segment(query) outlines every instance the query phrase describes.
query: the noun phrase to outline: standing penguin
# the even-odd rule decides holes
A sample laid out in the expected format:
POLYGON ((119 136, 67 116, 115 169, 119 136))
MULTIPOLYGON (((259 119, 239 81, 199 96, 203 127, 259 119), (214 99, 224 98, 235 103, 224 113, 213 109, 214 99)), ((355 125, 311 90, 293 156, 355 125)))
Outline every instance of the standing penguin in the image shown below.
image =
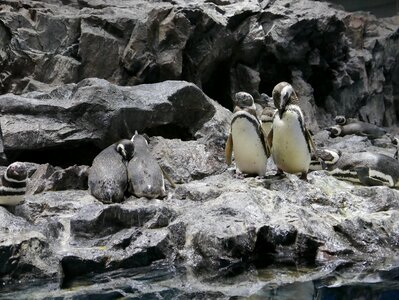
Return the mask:
POLYGON ((0 205, 17 205, 22 201, 26 191, 27 177, 28 177, 27 166, 22 162, 14 162, 7 167, 4 173, 1 177, 0 194, 0 205))
POLYGON ((274 117, 271 131, 268 136, 268 146, 271 150, 273 160, 277 167, 279 173, 285 172, 294 174, 301 173, 300 178, 306 180, 311 158, 311 152, 315 150, 315 146, 311 136, 305 125, 303 114, 299 106, 299 100, 292 86, 286 82, 281 82, 274 87, 272 94, 273 99, 278 111, 274 117))
POLYGON ((123 202, 125 192, 128 184, 127 167, 127 163, 132 156, 133 150, 133 143, 127 139, 123 139, 111 145, 100 152, 95 158, 89 170, 88 179, 89 190, 91 194, 103 203, 123 202))
POLYGON ((226 143, 225 152, 227 166, 230 165, 232 161, 232 153, 234 152, 235 161, 239 171, 246 174, 252 175, 265 176, 266 170, 267 160, 269 156, 266 146, 266 141, 261 124, 256 115, 256 111, 253 99, 250 94, 243 92, 236 93, 236 101, 237 105, 234 110, 229 137, 226 143), (245 102, 239 99, 247 99, 245 102))
MULTIPOLYGON (((144 136, 140 135, 136 131, 131 140, 134 146, 133 158, 128 162, 129 192, 138 197, 145 197, 151 199, 159 197, 163 197, 166 195, 164 179, 164 173, 157 161, 152 155, 149 149, 147 141, 144 136)), ((168 178, 174 188, 173 182, 168 178)))

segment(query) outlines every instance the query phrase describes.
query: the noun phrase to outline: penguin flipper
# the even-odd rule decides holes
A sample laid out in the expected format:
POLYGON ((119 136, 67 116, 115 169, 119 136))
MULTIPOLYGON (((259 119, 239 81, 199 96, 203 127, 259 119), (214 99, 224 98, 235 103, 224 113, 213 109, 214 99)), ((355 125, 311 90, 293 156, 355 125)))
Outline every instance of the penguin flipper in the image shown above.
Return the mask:
POLYGON ((314 160, 320 161, 318 162, 320 163, 322 170, 328 169, 327 168, 325 161, 319 158, 317 151, 317 148, 315 144, 312 136, 310 132, 306 127, 305 129, 305 137, 307 141, 307 142, 310 146, 311 151, 312 151, 314 156, 314 160))
POLYGON ((354 169, 356 172, 358 177, 361 184, 368 186, 379 186, 384 185, 384 182, 371 176, 370 175, 369 168, 367 167, 357 167, 354 169))
POLYGON ((265 132, 262 126, 260 126, 260 129, 262 141, 263 145, 264 145, 267 158, 270 157, 271 153, 269 148, 268 145, 268 136, 265 132))
POLYGON ((232 161, 232 159, 233 143, 232 134, 230 133, 226 142, 225 149, 225 156, 227 165, 231 165, 232 161))
POLYGON ((169 182, 173 188, 176 188, 176 185, 167 172, 160 166, 159 166, 164 176, 169 182))
POLYGON ((267 149, 268 156, 272 155, 271 154, 272 147, 273 137, 273 129, 272 127, 267 137, 266 145, 267 149))
POLYGON ((317 159, 317 151, 316 151, 317 149, 311 134, 307 128, 305 128, 305 135, 306 139, 309 144, 311 149, 316 157, 317 159))

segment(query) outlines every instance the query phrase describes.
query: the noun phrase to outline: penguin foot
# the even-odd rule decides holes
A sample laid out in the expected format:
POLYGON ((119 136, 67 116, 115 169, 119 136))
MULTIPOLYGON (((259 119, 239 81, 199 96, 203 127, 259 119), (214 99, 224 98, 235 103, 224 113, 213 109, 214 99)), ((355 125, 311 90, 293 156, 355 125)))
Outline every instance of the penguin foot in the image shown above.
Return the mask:
POLYGON ((302 172, 299 178, 307 182, 308 182, 307 173, 308 172, 302 172))
POLYGON ((236 171, 233 176, 234 178, 239 179, 244 179, 245 178, 245 174, 244 174, 240 172, 238 172, 236 171))
POLYGON ((281 179, 285 177, 286 176, 283 170, 279 169, 277 169, 277 171, 275 175, 273 176, 276 177, 277 179, 281 179))
POLYGON ((281 169, 277 168, 276 176, 277 175, 284 175, 284 171, 281 169))

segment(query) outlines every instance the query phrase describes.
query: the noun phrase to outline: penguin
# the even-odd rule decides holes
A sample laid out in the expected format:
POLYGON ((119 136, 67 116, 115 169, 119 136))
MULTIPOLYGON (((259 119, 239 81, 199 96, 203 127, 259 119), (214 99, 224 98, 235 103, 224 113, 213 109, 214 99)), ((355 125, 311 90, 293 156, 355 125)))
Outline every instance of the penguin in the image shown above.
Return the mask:
POLYGON ((344 125, 337 125, 327 128, 330 133, 330 137, 333 138, 340 136, 340 137, 353 134, 360 136, 366 136, 370 139, 374 139, 382 137, 387 131, 373 124, 359 121, 353 121, 355 122, 347 123, 344 125))
POLYGON ((134 146, 133 158, 129 161, 128 166, 129 192, 138 197, 145 197, 149 199, 153 199, 159 197, 165 197, 166 195, 165 183, 164 178, 166 177, 174 188, 174 184, 160 166, 151 153, 146 139, 143 135, 139 135, 136 131, 131 140, 134 146))
POLYGON ((318 151, 320 159, 324 161, 327 167, 328 173, 340 179, 341 179, 369 186, 374 186, 383 185, 391 187, 399 187, 399 161, 385 154, 368 152, 348 153, 344 153, 338 150, 330 149, 324 149, 318 151))
POLYGON ((334 118, 336 124, 339 125, 344 125, 352 123, 358 122, 358 120, 354 118, 346 118, 345 116, 339 115, 334 118))
POLYGON ((263 131, 261 124, 257 116, 253 98, 250 94, 243 92, 236 93, 236 99, 246 99, 246 101, 235 101, 238 105, 235 107, 231 123, 229 136, 226 142, 225 153, 226 161, 227 165, 231 165, 232 161, 232 154, 234 151, 234 156, 237 168, 240 173, 251 175, 265 176, 266 170, 267 160, 270 155, 267 150, 266 145, 266 136, 263 131))
POLYGON ((14 162, 7 167, 4 173, 1 177, 0 196, 0 205, 13 206, 17 205, 22 201, 26 191, 27 180, 28 176, 28 172, 26 164, 22 162, 14 162))
POLYGON ((273 88, 272 96, 276 107, 278 111, 274 116, 271 130, 268 136, 267 141, 273 160, 276 165, 278 170, 278 174, 285 172, 295 174, 301 173, 300 178, 307 181, 307 174, 309 169, 311 158, 311 153, 315 151, 316 147, 310 134, 306 127, 303 114, 299 104, 299 100, 292 86, 286 82, 281 82, 273 88))
POLYGON ((271 130, 272 125, 274 116, 277 111, 278 111, 274 105, 275 104, 270 101, 267 101, 265 106, 263 110, 262 111, 260 118, 262 128, 265 135, 267 138, 267 136, 271 130))
POLYGON ((120 202, 124 200, 124 195, 128 185, 127 163, 131 159, 133 152, 133 144, 131 140, 127 139, 123 139, 109 146, 100 152, 94 159, 92 165, 89 170, 88 179, 89 192, 97 199, 104 203, 109 203, 120 202))

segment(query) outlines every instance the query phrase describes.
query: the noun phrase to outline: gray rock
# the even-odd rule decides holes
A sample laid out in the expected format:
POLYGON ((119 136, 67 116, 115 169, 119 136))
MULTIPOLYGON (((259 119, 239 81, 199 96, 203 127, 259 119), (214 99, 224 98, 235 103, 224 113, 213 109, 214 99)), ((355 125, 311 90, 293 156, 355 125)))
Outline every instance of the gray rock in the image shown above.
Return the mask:
MULTIPOLYGON (((150 200, 131 197, 125 202, 106 206, 84 191, 49 191, 34 195, 25 195, 25 201, 14 209, 15 216, 5 211, 5 222, 39 236, 43 246, 29 250, 29 257, 45 252, 44 265, 51 263, 58 277, 61 269, 67 281, 81 275, 147 266, 162 261, 178 265, 183 264, 197 276, 207 278, 217 275, 237 274, 253 267, 268 266, 272 264, 318 264, 322 266, 339 265, 344 261, 354 264, 363 260, 366 254, 370 262, 382 257, 391 257, 397 254, 398 226, 397 222, 399 191, 383 187, 364 187, 337 180, 323 171, 309 173, 309 182, 303 182, 294 174, 282 179, 270 178, 236 178, 229 169, 221 174, 208 174, 204 178, 181 183, 175 190, 169 189, 168 197, 163 200, 150 200)), ((24 271, 24 279, 30 278, 40 271, 39 277, 46 277, 49 271, 43 268, 38 271, 24 271)), ((3 272, 2 278, 10 277, 10 268, 3 272)))
MULTIPOLYGON (((257 101, 261 93, 270 94, 273 87, 279 81, 290 81, 304 87, 302 97, 334 116, 340 114, 359 117, 380 126, 393 126, 397 121, 395 110, 397 95, 397 60, 398 52, 397 29, 399 17, 377 18, 370 14, 357 12, 349 13, 323 1, 289 1, 285 0, 269 1, 186 1, 182 0, 162 2, 156 1, 50 1, 33 3, 25 0, 20 2, 5 1, 1 16, 0 37, 2 47, 0 53, 3 63, 1 75, 1 91, 19 93, 41 89, 44 84, 54 85, 76 83, 86 78, 95 77, 102 78, 119 85, 133 85, 171 80, 185 80, 195 83, 208 95, 232 110, 232 95, 241 90, 250 92, 257 101)), ((324 119, 308 107, 312 124, 316 129, 324 119)))
POLYGON ((7 165, 7 158, 5 153, 4 152, 4 143, 3 136, 1 128, 1 125, 0 127, 0 163, 1 167, 3 165, 7 165))
MULTIPOLYGON (((187 280, 190 291, 178 284, 178 290, 155 284, 155 291, 136 283, 124 282, 116 287, 107 282, 102 294, 111 297, 133 297, 228 298, 236 296, 264 296, 269 289, 252 274, 255 267, 317 264, 323 270, 303 277, 291 276, 284 284, 300 281, 309 281, 329 274, 336 268, 363 271, 365 258, 369 267, 394 273, 397 269, 390 259, 398 255, 398 191, 384 187, 364 187, 337 180, 322 171, 309 173, 309 182, 303 182, 292 174, 280 179, 270 176, 263 178, 237 178, 225 164, 223 150, 229 128, 232 104, 231 98, 239 89, 249 92, 257 99, 262 93, 269 94, 278 81, 289 81, 295 86, 318 145, 353 152, 365 149, 392 155, 396 149, 383 139, 372 142, 363 137, 349 136, 331 140, 324 130, 316 131, 332 124, 336 114, 354 117, 381 126, 394 126, 398 120, 398 17, 378 19, 369 14, 347 12, 322 1, 235 1, 145 1, 65 0, 34 1, 3 1, 0 16, 0 91, 0 107, 4 150, 11 158, 30 154, 38 163, 38 156, 45 160, 31 180, 30 192, 23 203, 8 211, 1 207, 0 278, 2 282, 17 279, 24 283, 34 278, 56 278, 57 283, 72 281, 81 275, 118 272, 162 264, 187 267, 187 280), (131 136, 135 130, 150 134, 152 151, 164 168, 178 184, 162 201, 130 198, 123 203, 106 206, 79 188, 84 188, 85 168, 63 166, 89 164, 96 153, 116 140, 131 136), (198 280, 238 274, 249 287, 244 291, 229 286, 206 290, 198 280), (50 154, 56 154, 56 163, 52 163, 50 154), (66 163, 73 156, 72 164, 66 163)), ((59 289, 57 285, 50 294, 56 297, 80 297, 86 294, 80 289, 59 289)), ((278 268, 272 270, 277 277, 267 284, 279 284, 285 275, 278 268)), ((93 287, 88 293, 95 298, 100 293, 93 287)))
POLYGON ((36 170, 33 174, 29 179, 27 186, 27 194, 35 194, 51 190, 55 191, 73 189, 88 189, 87 179, 88 181, 88 166, 72 166, 65 169, 58 167, 54 167, 48 164, 44 165, 39 165, 36 170))
POLYGON ((151 140, 152 152, 161 166, 176 183, 185 183, 212 175, 213 174, 220 173, 227 168, 221 147, 211 143, 207 144, 195 141, 183 141, 175 139, 170 140, 158 137, 151 140))
POLYGON ((31 225, 23 218, 14 216, 4 208, 0 206, 0 213, 1 217, 0 226, 0 233, 1 237, 0 246, 0 277, 3 281, 21 281, 25 282, 34 280, 41 279, 61 278, 61 270, 56 260, 51 253, 51 242, 47 240, 45 236, 37 229, 31 225))
POLYGON ((211 101, 203 93, 199 88, 192 84, 180 81, 167 81, 159 84, 141 85, 134 87, 126 87, 116 86, 104 80, 96 79, 87 79, 77 84, 71 84, 54 88, 44 92, 32 92, 19 96, 9 94, 0 96, 0 106, 4 128, 4 138, 5 148, 11 151, 22 150, 46 149, 54 146, 70 148, 75 147, 82 143, 91 143, 101 147, 108 146, 110 140, 117 140, 123 137, 131 137, 136 129, 140 132, 148 131, 153 134, 170 132, 184 136, 192 137, 202 126, 214 116, 216 109, 211 101))

